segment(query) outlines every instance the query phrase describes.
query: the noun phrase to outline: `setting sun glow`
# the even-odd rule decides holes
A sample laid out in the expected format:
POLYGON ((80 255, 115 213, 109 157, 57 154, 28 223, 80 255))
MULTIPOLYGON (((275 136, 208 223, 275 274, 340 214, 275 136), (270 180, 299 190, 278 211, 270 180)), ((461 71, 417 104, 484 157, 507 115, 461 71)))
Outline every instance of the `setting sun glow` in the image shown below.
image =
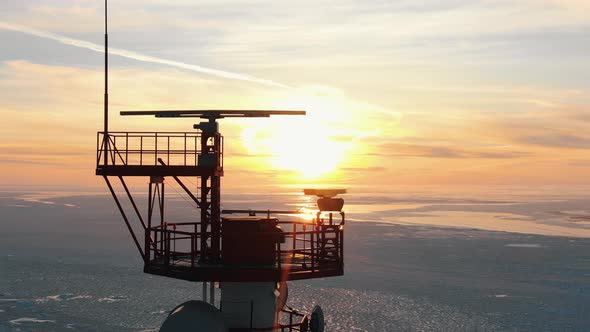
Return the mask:
POLYGON ((250 153, 268 155, 273 166, 278 169, 293 171, 303 178, 308 179, 313 179, 335 170, 345 156, 346 144, 334 140, 330 137, 328 128, 324 128, 319 124, 308 124, 290 119, 276 125, 271 128, 248 128, 243 131, 242 138, 243 142, 248 149, 250 153))
POLYGON ((300 91, 276 103, 277 107, 283 109, 302 109, 307 111, 307 117, 277 117, 244 129, 241 136, 244 145, 250 154, 267 155, 273 168, 295 172, 301 179, 315 179, 335 171, 347 158, 347 152, 351 147, 352 139, 341 139, 342 135, 338 127, 338 122, 351 116, 350 107, 341 99, 324 91, 319 92, 315 91, 300 91))

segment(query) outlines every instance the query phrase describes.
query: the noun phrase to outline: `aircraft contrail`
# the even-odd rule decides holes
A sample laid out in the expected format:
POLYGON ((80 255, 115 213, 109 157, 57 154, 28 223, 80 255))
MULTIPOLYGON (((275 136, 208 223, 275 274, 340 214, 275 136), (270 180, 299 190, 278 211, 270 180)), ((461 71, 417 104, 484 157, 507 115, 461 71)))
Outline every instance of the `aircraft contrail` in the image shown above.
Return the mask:
MULTIPOLYGON (((109 48, 109 54, 112 54, 131 59, 143 62, 154 63, 207 74, 230 79, 245 81, 276 87, 289 88, 289 86, 281 83, 266 79, 259 78, 243 74, 205 67, 172 60, 165 59, 142 54, 126 50, 114 48, 109 48)), ((4 22, 0 21, 0 29, 15 31, 31 35, 56 41, 63 44, 94 51, 104 53, 104 46, 82 40, 72 38, 28 27, 4 22)))
MULTIPOLYGON (((288 85, 270 80, 233 72, 204 67, 177 61, 155 57, 117 48, 109 48, 109 53, 123 57, 143 62, 159 64, 206 74, 229 79, 245 81, 274 87, 287 88, 294 88, 288 85)), ((63 44, 90 50, 104 54, 104 46, 97 44, 56 34, 24 26, 0 21, 0 29, 14 31, 34 36, 53 40, 63 44)), ((399 113, 382 110, 372 110, 386 115, 397 117, 399 113)))

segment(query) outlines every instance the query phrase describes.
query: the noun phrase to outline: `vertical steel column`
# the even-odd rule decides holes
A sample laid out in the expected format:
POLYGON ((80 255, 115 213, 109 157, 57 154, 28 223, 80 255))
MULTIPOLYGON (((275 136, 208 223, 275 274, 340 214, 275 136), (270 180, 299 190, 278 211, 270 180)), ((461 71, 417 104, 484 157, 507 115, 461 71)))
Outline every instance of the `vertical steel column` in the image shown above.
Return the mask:
POLYGON ((209 214, 210 203, 208 197, 210 189, 207 184, 209 177, 207 176, 201 176, 200 179, 201 190, 200 191, 201 213, 201 225, 200 229, 201 247, 201 260, 207 261, 210 257, 210 252, 209 247, 207 242, 209 238, 210 212, 209 214))
POLYGON ((220 196, 221 176, 211 176, 211 205, 210 209, 211 225, 211 246, 212 254, 215 260, 219 259, 221 255, 220 249, 221 245, 221 222, 220 213, 221 207, 220 200, 220 196))
POLYGON ((200 175, 200 189, 201 227, 200 231, 201 247, 201 260, 211 262, 219 262, 220 258, 221 241, 220 192, 222 164, 221 160, 222 156, 222 138, 218 130, 218 125, 215 117, 211 117, 208 122, 202 122, 194 127, 201 130, 201 138, 198 162, 199 166, 203 166, 210 167, 211 171, 207 174, 200 175))
POLYGON ((153 211, 152 198, 152 184, 151 179, 149 183, 148 196, 148 228, 151 229, 152 223, 152 215, 153 211))
POLYGON ((161 189, 160 194, 160 207, 161 223, 163 224, 165 220, 163 219, 165 219, 164 214, 165 216, 164 209, 165 200, 164 197, 164 188, 165 190, 164 178, 162 178, 162 182, 160 184, 161 189))
MULTIPOLYGON (((160 216, 160 226, 164 225, 164 206, 165 197, 164 194, 164 178, 159 176, 151 176, 149 185, 148 194, 148 221, 147 228, 150 229, 152 228, 152 223, 154 210, 154 206, 157 200, 158 205, 158 209, 160 216)), ((156 256, 158 253, 158 231, 161 234, 159 242, 160 243, 159 250, 160 254, 164 253, 165 249, 165 230, 161 228, 154 232, 154 250, 156 250, 156 256)))
MULTIPOLYGON (((211 176, 210 199, 210 212, 211 234, 211 245, 212 257, 216 262, 221 258, 221 205, 220 201, 221 191, 221 175, 216 174, 211 176)), ((212 140, 213 145, 209 147, 210 153, 214 154, 215 166, 217 172, 221 166, 221 135, 217 130, 214 134, 213 132, 210 137, 212 140)))

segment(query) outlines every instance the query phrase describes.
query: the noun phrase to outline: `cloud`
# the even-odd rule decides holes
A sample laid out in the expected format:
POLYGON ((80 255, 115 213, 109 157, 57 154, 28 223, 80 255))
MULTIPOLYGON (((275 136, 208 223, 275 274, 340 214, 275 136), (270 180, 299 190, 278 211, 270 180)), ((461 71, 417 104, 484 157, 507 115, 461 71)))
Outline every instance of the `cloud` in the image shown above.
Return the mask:
POLYGON ((574 167, 586 168, 590 168, 590 159, 584 159, 580 160, 572 160, 568 162, 568 165, 574 167))
MULTIPOLYGON (((309 134, 303 123, 326 127, 325 136, 341 145, 351 145, 337 171, 346 175, 347 180, 380 172, 374 183, 381 185, 396 181, 420 183, 459 181, 466 183, 502 180, 508 182, 524 178, 541 183, 549 178, 567 180, 571 172, 584 172, 580 167, 555 174, 558 166, 568 167, 568 161, 588 159, 582 150, 588 146, 588 68, 584 59, 590 11, 580 10, 587 1, 548 0, 486 1, 453 0, 449 1, 299 1, 286 4, 252 1, 133 0, 112 4, 113 43, 123 45, 125 55, 140 62, 113 57, 121 66, 112 66, 111 96, 113 115, 120 110, 168 107, 263 107, 308 109, 309 115, 300 119, 224 120, 222 126, 227 142, 229 176, 241 168, 264 177, 272 177, 272 165, 256 159, 272 157, 267 153, 250 158, 240 143, 240 131, 247 127, 298 129, 297 136, 309 134), (255 79, 273 78, 272 83, 288 82, 297 88, 277 89, 271 84, 244 84, 243 73, 251 73, 255 79), (184 68, 198 62, 208 67, 184 68), (156 59, 156 67, 141 62, 156 59), (575 110, 565 103, 579 104, 575 110)), ((79 151, 94 151, 95 130, 100 129, 102 72, 90 69, 100 57, 88 58, 86 49, 100 53, 102 2, 78 0, 75 4, 31 0, 9 2, 0 15, 0 24, 11 26, 10 32, 0 32, 14 41, 2 59, 24 59, 63 66, 51 66, 13 60, 0 67, 0 97, 5 123, 0 124, 1 140, 34 145, 54 144, 58 146, 74 141, 80 142, 79 151), (28 29, 27 36, 13 31, 28 29)), ((188 120, 112 117, 111 128, 129 130, 174 130, 191 128, 188 120)), ((15 170, 2 178, 9 179, 22 170, 13 163, 21 158, 32 161, 40 149, 32 149, 29 157, 25 152, 2 156, 11 159, 15 170)), ((269 140, 277 136, 269 129, 269 140)))
POLYGON ((496 148, 480 148, 480 149, 445 146, 429 145, 423 145, 400 143, 387 143, 380 146, 377 152, 370 153, 371 155, 393 157, 406 157, 429 158, 452 159, 508 159, 528 157, 531 154, 527 152, 509 151, 504 149, 496 148))
MULTIPOLYGON (((206 74, 224 78, 244 81, 261 84, 269 86, 285 88, 289 86, 268 79, 264 79, 244 74, 221 70, 186 63, 147 55, 122 49, 110 48, 109 54, 115 55, 143 62, 159 64, 177 68, 206 74)), ((56 41, 63 44, 90 50, 97 52, 104 52, 104 46, 81 40, 67 37, 49 32, 36 29, 24 26, 12 24, 0 21, 0 29, 15 31, 31 35, 56 41)))
POLYGON ((555 149, 584 149, 590 147, 590 136, 585 134, 590 120, 589 111, 589 106, 582 104, 566 104, 558 101, 550 100, 540 103, 534 102, 533 107, 527 106, 520 112, 503 113, 501 117, 494 113, 475 117, 469 127, 464 130, 465 133, 482 140, 514 146, 527 150, 535 149, 535 153, 543 153, 548 156, 556 153, 555 149))
POLYGON ((339 169, 346 172, 354 172, 352 173, 363 172, 369 173, 382 172, 387 171, 387 168, 383 167, 376 166, 374 167, 344 167, 339 169))
POLYGON ((548 134, 536 136, 526 136, 519 139, 522 143, 533 145, 537 145, 547 147, 557 148, 574 149, 590 149, 590 137, 586 137, 570 134, 569 135, 565 134, 559 135, 561 134, 548 133, 548 134))
POLYGON ((52 161, 35 160, 21 159, 7 158, 1 155, 0 156, 2 156, 2 163, 11 164, 21 165, 25 164, 28 165, 51 165, 55 166, 58 165, 62 165, 62 166, 66 164, 65 162, 59 163, 52 161))

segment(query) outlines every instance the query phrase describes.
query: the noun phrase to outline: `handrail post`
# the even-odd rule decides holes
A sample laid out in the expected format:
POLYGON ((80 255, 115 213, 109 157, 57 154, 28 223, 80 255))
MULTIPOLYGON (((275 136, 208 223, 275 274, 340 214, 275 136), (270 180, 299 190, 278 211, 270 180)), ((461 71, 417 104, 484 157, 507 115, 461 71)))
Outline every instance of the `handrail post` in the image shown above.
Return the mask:
POLYGON ((165 257, 166 265, 169 266, 170 264, 170 234, 168 230, 166 228, 165 230, 166 237, 165 252, 165 257))
MULTIPOLYGON (((154 258, 160 257, 161 251, 161 244, 160 244, 160 248, 158 251, 158 245, 160 242, 159 243, 158 237, 158 233, 159 233, 157 229, 155 227, 154 231, 154 235, 155 247, 154 258)), ((159 237, 161 238, 161 236, 159 237)), ((161 241, 161 239, 159 240, 161 241)))
POLYGON ((295 257, 296 242, 297 238, 297 225, 295 222, 293 225, 293 234, 292 247, 293 251, 292 255, 292 259, 296 258, 295 257))
POLYGON ((140 136, 140 165, 143 165, 143 136, 140 136))
POLYGON ((344 212, 340 212, 342 219, 341 225, 339 225, 338 230, 340 237, 339 241, 340 251, 339 264, 341 269, 342 268, 343 270, 344 250, 344 226, 345 214, 344 212))
POLYGON ((195 234, 191 235, 191 244, 190 248, 191 252, 191 268, 194 267, 195 258, 194 253, 194 247, 195 239, 194 235, 195 234))
POLYGON ((307 250, 306 246, 308 246, 305 244, 307 237, 307 225, 303 224, 303 254, 303 264, 307 264, 307 250))
POLYGON ((315 255, 316 255, 315 251, 314 234, 316 230, 315 224, 314 226, 311 233, 310 231, 311 252, 311 265, 312 273, 315 269, 315 255))
POLYGON ((154 164, 157 165, 158 146, 158 134, 159 133, 155 132, 155 143, 154 160, 154 164))
POLYGON ((195 241, 195 245, 193 249, 195 253, 195 257, 196 256, 198 252, 197 248, 199 248, 199 246, 198 242, 200 241, 198 237, 199 237, 199 233, 197 233, 197 223, 195 223, 194 226, 195 241))
POLYGON ((281 270, 281 260, 282 256, 281 255, 280 242, 277 242, 276 245, 277 255, 278 269, 281 270))
POLYGON ((113 155, 112 162, 114 166, 116 163, 116 155, 115 157, 116 149, 117 149, 116 146, 116 142, 117 136, 115 135, 113 135, 113 146, 112 153, 113 155))
POLYGON ((96 143, 97 151, 97 167, 100 163, 100 159, 101 155, 100 152, 102 148, 102 147, 99 142, 100 142, 100 132, 97 132, 97 145, 96 143))
POLYGON ((129 147, 129 134, 130 133, 126 132, 126 143, 125 160, 125 164, 128 165, 128 161, 129 147))

